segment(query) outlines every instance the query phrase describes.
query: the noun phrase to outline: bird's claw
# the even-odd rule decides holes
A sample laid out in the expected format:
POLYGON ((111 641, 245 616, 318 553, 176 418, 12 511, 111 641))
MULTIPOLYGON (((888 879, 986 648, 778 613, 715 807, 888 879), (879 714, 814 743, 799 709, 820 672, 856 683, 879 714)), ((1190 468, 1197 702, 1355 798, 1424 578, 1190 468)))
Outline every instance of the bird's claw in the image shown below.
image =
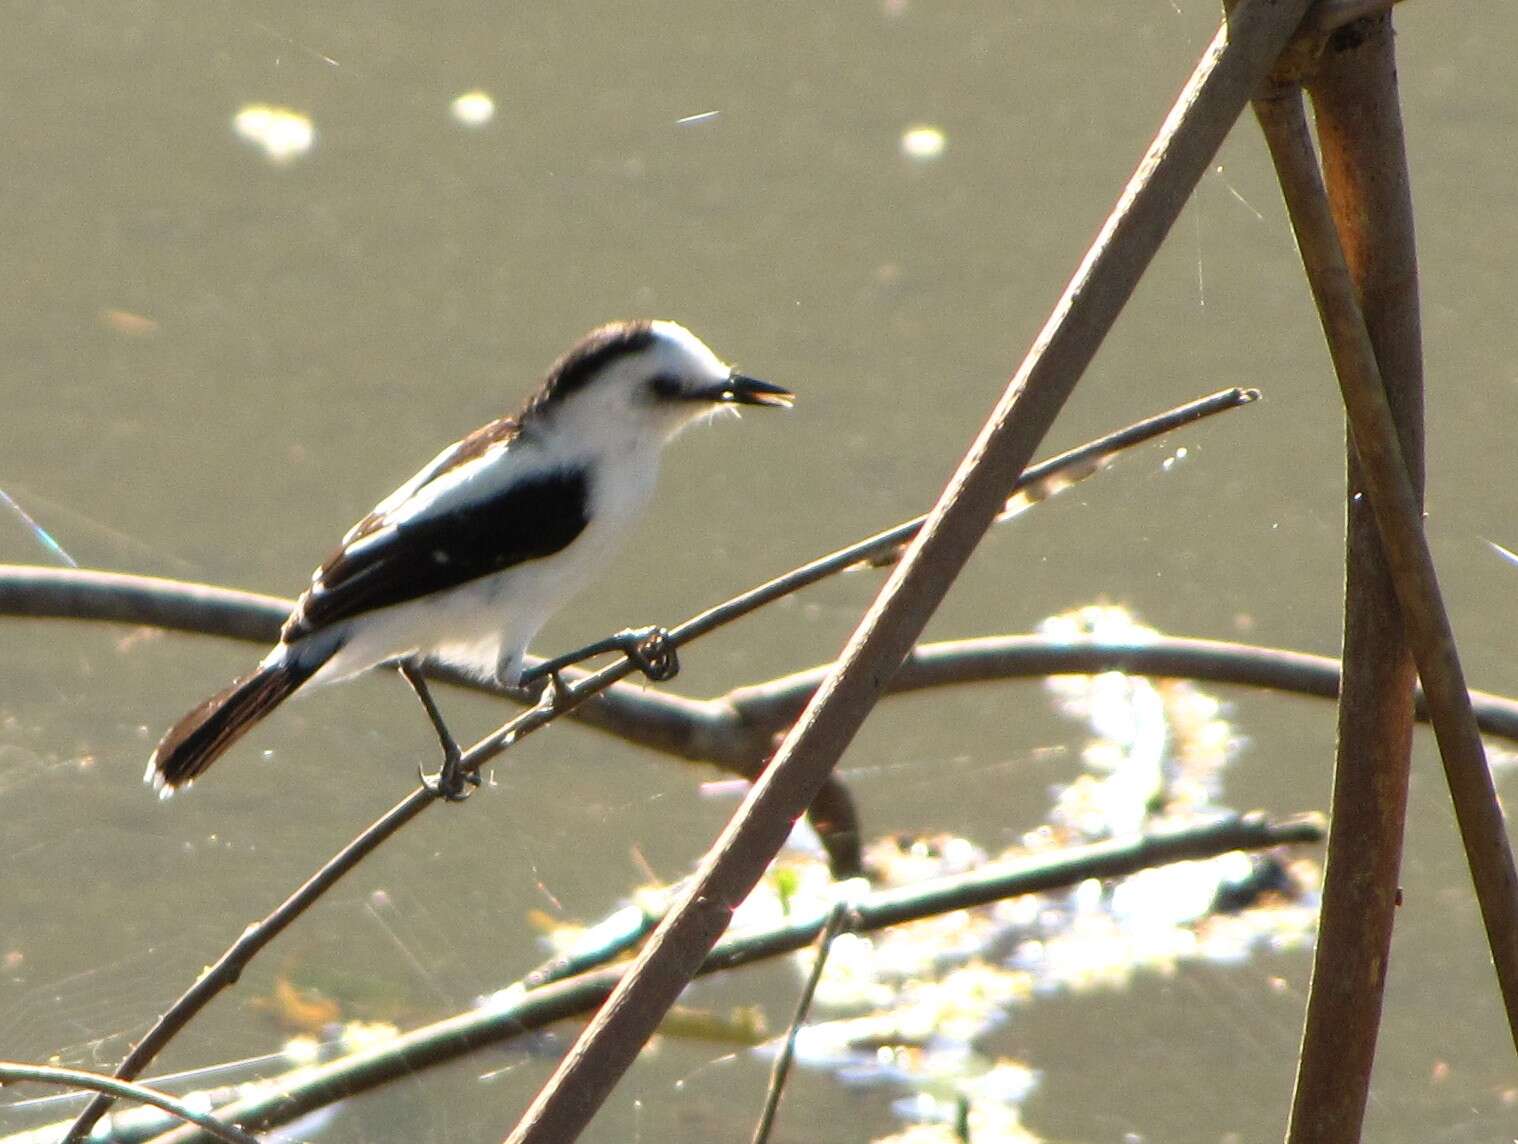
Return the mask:
POLYGON ((481 779, 477 770, 467 771, 461 767, 461 757, 456 751, 446 754, 441 769, 434 774, 427 773, 418 765, 418 777, 421 784, 435 797, 451 802, 463 802, 469 797, 473 790, 481 785, 481 779))
MULTIPOLYGON (((675 644, 669 632, 662 627, 650 626, 636 629, 626 629, 568 654, 540 662, 523 672, 517 681, 521 684, 530 684, 546 677, 550 685, 540 693, 539 705, 544 703, 542 696, 565 692, 564 686, 557 676, 562 668, 579 663, 593 656, 613 651, 621 652, 650 680, 661 682, 674 678, 680 669, 675 644)), ((560 710, 561 700, 553 700, 553 710, 560 710)))
POLYGON ((673 679, 680 670, 677 649, 666 629, 656 626, 637 629, 629 629, 619 634, 617 638, 623 651, 647 678, 655 682, 663 682, 673 679))

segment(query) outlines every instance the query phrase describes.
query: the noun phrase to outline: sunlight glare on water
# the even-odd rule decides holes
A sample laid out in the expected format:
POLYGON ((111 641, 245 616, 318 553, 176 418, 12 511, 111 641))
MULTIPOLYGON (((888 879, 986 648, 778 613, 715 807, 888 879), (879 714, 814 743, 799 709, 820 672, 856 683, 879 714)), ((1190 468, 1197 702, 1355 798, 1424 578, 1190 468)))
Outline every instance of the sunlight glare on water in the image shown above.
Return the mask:
POLYGON ((902 154, 909 159, 920 162, 927 162, 940 158, 945 151, 947 141, 944 132, 936 126, 920 125, 909 128, 903 133, 900 145, 902 154))
POLYGON ((311 117, 290 108, 255 102, 243 107, 234 115, 233 128, 238 137, 258 148, 272 164, 283 166, 290 164, 308 153, 314 145, 316 133, 311 117))
POLYGON ((466 127, 480 127, 489 123, 495 117, 496 105, 491 95, 482 90, 473 90, 459 95, 450 103, 450 113, 455 120, 466 127))

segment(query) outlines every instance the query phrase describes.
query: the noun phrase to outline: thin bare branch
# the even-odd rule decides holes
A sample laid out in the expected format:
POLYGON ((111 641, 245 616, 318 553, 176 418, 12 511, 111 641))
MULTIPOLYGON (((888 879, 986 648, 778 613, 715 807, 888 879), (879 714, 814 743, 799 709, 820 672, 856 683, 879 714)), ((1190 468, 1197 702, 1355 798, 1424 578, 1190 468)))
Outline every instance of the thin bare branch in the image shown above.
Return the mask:
MULTIPOLYGON (((435 801, 433 793, 421 786, 353 840, 261 921, 249 926, 209 969, 161 1016, 122 1061, 115 1074, 118 1079, 134 1079, 191 1020, 219 993, 236 982, 244 968, 261 950, 375 848, 435 801)), ((109 1106, 111 1097, 101 1094, 81 1111, 64 1141, 83 1140, 109 1106)))
POLYGON ((1245 0, 1232 8, 1057 306, 911 547, 850 639, 842 657, 638 960, 510 1135, 514 1143, 562 1144, 578 1137, 727 926, 733 908, 746 897, 908 653, 1049 428, 1232 125, 1303 17, 1308 0, 1245 0))
MULTIPOLYGON (((120 573, 41 566, 0 564, 0 614, 29 617, 84 619, 139 624, 266 643, 274 641, 295 602, 287 599, 203 584, 120 573)), ((1110 462, 1119 453, 1210 416, 1250 404, 1259 398, 1258 391, 1234 387, 1182 404, 1029 467, 1009 485, 1008 501, 1078 480, 1110 462)), ((695 616, 680 627, 686 639, 694 638, 771 602, 848 568, 887 559, 917 535, 927 517, 918 516, 804 565, 695 616)), ((520 693, 483 683, 469 676, 429 670, 448 681, 521 700, 520 693)), ((653 696, 656 703, 667 696, 639 688, 619 689, 620 697, 653 696)), ((529 666, 542 661, 529 657, 529 666)))
POLYGON ((765 1101, 752 1138, 752 1144, 766 1144, 772 1129, 780 1100, 794 1055, 796 1039, 801 1026, 805 1021, 828 958, 834 940, 843 929, 849 914, 848 902, 841 899, 834 904, 818 941, 814 960, 780 1049, 777 1053, 766 1090, 765 1101))
POLYGON ((95 1091, 153 1106, 202 1129, 216 1139, 233 1144, 260 1144, 258 1139, 234 1124, 193 1109, 171 1096, 146 1087, 91 1072, 69 1068, 33 1065, 20 1062, 0 1061, 0 1084, 29 1081, 95 1091))

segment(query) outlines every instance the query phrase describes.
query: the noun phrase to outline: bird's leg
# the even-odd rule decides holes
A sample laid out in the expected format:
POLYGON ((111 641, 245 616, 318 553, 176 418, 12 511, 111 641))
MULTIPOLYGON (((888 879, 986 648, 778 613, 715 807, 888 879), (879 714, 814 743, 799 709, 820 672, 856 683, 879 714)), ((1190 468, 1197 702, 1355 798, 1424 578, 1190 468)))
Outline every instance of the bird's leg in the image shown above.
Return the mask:
POLYGON ((437 775, 429 775, 418 765, 418 776, 421 783, 435 794, 449 801, 458 802, 468 798, 467 786, 480 786, 480 778, 477 771, 463 772, 460 766, 462 754, 460 747, 445 723, 422 673, 420 662, 414 659, 405 659, 398 662, 400 674, 416 694, 431 722, 443 752, 443 764, 437 775))
POLYGON ((661 627, 652 626, 636 629, 626 629, 571 652, 540 663, 522 673, 521 682, 525 684, 547 676, 556 683, 558 674, 563 668, 600 654, 615 651, 623 652, 650 680, 661 683, 678 675, 679 663, 676 649, 667 630, 661 627))

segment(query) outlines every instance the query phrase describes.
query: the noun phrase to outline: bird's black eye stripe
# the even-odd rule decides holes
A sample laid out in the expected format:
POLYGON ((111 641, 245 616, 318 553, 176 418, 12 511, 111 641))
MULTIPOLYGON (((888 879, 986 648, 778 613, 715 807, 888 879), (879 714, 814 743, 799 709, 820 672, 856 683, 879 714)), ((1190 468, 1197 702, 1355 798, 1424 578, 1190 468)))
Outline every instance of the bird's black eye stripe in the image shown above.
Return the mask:
POLYGON ((683 393, 683 387, 679 378, 672 374, 658 374, 649 383, 650 391, 656 398, 670 400, 681 397, 683 393))

